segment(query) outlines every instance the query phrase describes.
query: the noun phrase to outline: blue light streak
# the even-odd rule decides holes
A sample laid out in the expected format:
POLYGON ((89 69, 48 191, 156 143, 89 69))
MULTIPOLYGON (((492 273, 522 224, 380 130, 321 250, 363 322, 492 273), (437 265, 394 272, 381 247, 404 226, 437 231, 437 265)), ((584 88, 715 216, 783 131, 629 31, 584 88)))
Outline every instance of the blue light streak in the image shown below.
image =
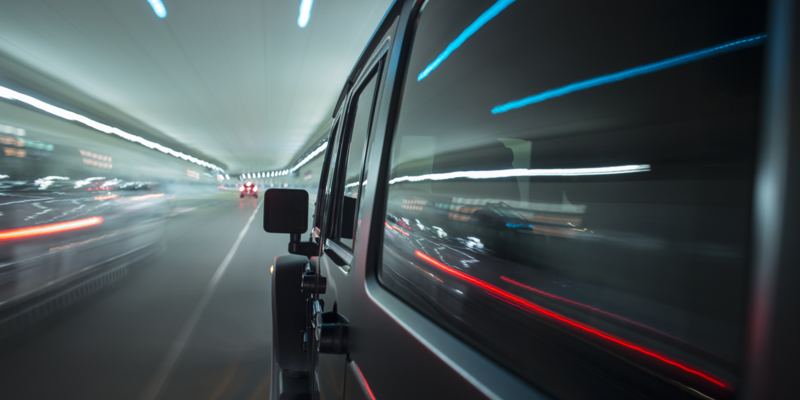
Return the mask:
POLYGON ((167 15, 167 11, 162 1, 163 0, 148 0, 149 3, 153 9, 153 10, 158 17, 162 19, 166 17, 167 15))
POLYGON ((426 77, 443 62, 446 58, 484 25, 496 16, 507 7, 516 0, 500 0, 488 9, 476 20, 463 31, 454 41, 450 43, 442 53, 418 75, 418 82, 426 77))
POLYGON ((671 58, 650 64, 645 65, 571 84, 497 106, 491 110, 492 114, 498 114, 578 91, 658 71, 721 54, 732 51, 763 44, 768 35, 764 34, 738 40, 671 58))
POLYGON ((299 27, 304 28, 308 24, 313 3, 313 0, 302 0, 300 5, 298 21, 297 22, 299 27))

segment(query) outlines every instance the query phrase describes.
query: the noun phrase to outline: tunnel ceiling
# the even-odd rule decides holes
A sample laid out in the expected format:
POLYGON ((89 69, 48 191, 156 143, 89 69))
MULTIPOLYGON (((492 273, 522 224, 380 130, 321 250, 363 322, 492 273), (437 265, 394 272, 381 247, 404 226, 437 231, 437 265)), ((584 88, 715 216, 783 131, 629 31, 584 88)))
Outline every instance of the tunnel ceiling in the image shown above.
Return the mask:
POLYGON ((163 0, 169 14, 163 20, 157 17, 146 0, 1 0, 0 5, 0 52, 80 90, 81 94, 119 109, 186 146, 222 162, 234 173, 287 167, 310 138, 330 116, 343 84, 357 58, 390 4, 390 0, 314 0, 309 23, 304 29, 298 26, 299 0, 163 0))

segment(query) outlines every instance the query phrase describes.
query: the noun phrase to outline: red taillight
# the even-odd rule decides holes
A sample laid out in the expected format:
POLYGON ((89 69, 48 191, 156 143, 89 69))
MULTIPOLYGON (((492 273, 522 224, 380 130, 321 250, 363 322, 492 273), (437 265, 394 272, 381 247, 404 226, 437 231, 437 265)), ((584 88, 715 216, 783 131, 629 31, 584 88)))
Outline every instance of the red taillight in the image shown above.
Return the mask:
POLYGON ((244 191, 245 189, 244 185, 243 187, 242 185, 240 188, 240 191, 244 191))
POLYGON ((252 190, 255 192, 257 192, 257 188, 258 190, 257 186, 254 186, 252 190))

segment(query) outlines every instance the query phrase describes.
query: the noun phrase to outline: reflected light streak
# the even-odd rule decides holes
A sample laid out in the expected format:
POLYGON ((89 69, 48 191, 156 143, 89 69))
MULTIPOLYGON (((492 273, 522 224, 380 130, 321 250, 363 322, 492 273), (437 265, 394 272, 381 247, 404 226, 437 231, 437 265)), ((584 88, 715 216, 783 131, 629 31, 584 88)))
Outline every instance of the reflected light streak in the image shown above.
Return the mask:
POLYGON ((724 388, 728 388, 727 384, 709 375, 691 367, 678 362, 635 344, 612 336, 604 332, 590 326, 574 321, 520 297, 467 274, 463 273, 436 260, 421 251, 415 250, 415 255, 429 263, 450 274, 472 283, 485 290, 491 295, 509 304, 528 312, 541 314, 578 329, 614 343, 680 369, 724 388))
POLYGON ((385 224, 389 229, 394 230, 395 230, 406 236, 410 236, 410 234, 402 229, 398 227, 393 226, 386 222, 385 223, 385 224))
POLYGON ((668 337, 681 341, 683 340, 660 331, 654 328, 615 314, 581 303, 546 292, 542 290, 531 287, 511 279, 501 275, 501 280, 539 294, 545 296, 594 311, 638 326, 668 337))
POLYGON ((130 197, 130 200, 134 201, 138 201, 150 199, 157 198, 164 196, 164 193, 160 193, 158 194, 151 194, 139 196, 130 197))
POLYGON ((491 110, 492 114, 498 114, 553 98, 558 97, 574 92, 642 75, 651 73, 736 50, 761 45, 768 36, 763 34, 734 41, 649 64, 606 75, 583 81, 577 82, 558 88, 550 90, 518 100, 497 106, 491 110))
POLYGON ((376 400, 376 399, 372 391, 359 367, 354 363, 353 364, 353 365, 361 378, 361 380, 364 384, 364 386, 367 392, 372 400, 376 400))
POLYGON ((321 145, 292 168, 289 171, 289 173, 294 172, 301 167, 310 161, 315 157, 324 151, 328 147, 328 142, 325 142, 321 145))
POLYGON ((103 223, 103 218, 98 216, 84 219, 45 225, 0 231, 0 242, 5 241, 52 234, 93 226, 103 223))
POLYGON ((418 82, 426 77, 444 61, 449 55, 463 44, 466 40, 507 7, 512 4, 516 0, 500 0, 488 9, 462 32, 454 41, 450 43, 442 53, 418 75, 418 82))
POLYGON ((389 181, 389 185, 402 182, 416 182, 430 180, 434 181, 464 178, 473 179, 489 179, 513 177, 556 176, 584 176, 607 175, 634 173, 645 172, 650 171, 650 164, 644 164, 642 165, 634 165, 588 168, 568 168, 546 169, 513 169, 478 171, 460 171, 445 173, 438 173, 415 176, 406 176, 394 178, 389 181))
POLYGON ((112 199, 120 197, 118 195, 114 194, 110 195, 104 196, 98 196, 94 197, 94 200, 99 200, 99 201, 112 199))

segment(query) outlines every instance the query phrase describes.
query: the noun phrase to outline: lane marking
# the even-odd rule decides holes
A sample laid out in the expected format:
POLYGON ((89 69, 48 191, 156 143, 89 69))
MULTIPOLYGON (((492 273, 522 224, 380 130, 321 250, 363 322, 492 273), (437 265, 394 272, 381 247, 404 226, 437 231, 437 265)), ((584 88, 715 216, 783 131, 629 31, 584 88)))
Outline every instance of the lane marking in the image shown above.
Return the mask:
POLYGON ((229 265, 233 257, 256 215, 262 203, 259 203, 227 255, 219 266, 209 282, 206 291, 189 318, 185 323, 172 346, 140 398, 142 400, 155 400, 164 384, 171 374, 173 369, 181 355, 193 332, 203 312, 214 292, 222 276, 229 265))

